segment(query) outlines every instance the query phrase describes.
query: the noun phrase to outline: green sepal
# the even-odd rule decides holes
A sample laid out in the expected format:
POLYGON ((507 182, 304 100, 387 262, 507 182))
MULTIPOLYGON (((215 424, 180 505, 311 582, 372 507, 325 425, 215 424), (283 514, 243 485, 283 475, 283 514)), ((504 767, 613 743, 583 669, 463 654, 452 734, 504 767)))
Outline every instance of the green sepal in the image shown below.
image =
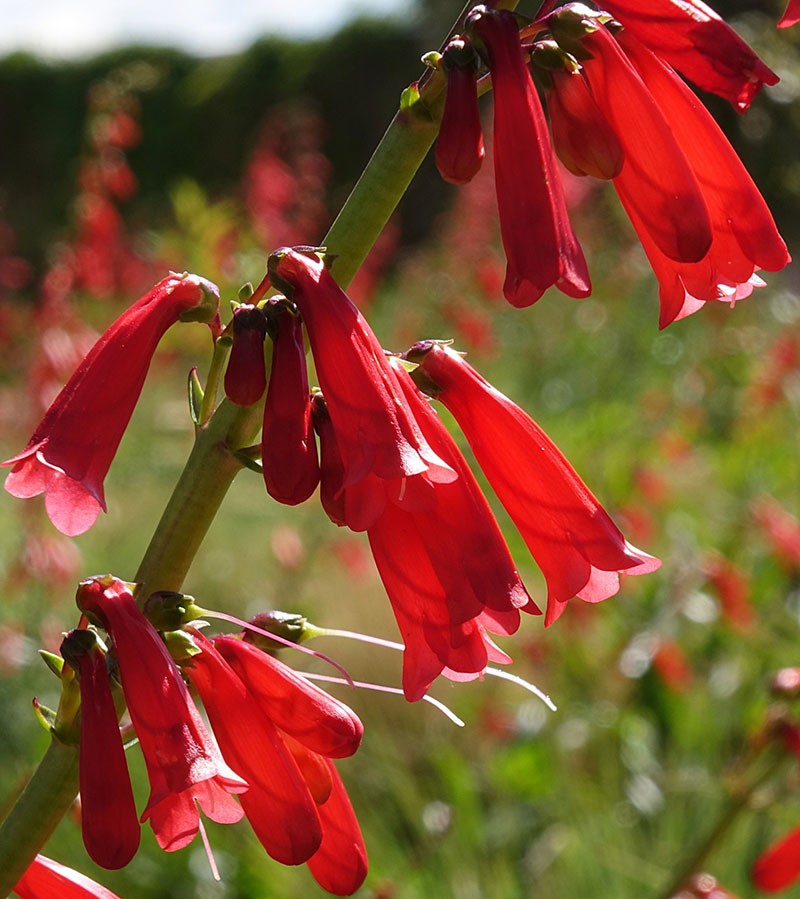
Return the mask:
POLYGON ((442 54, 438 51, 430 51, 422 55, 421 62, 428 68, 435 70, 440 68, 442 60, 442 54))
POLYGON ((411 111, 416 112, 418 108, 420 99, 419 87, 417 82, 414 82, 402 91, 400 99, 400 112, 411 111))
POLYGON ((41 725, 48 733, 52 733, 56 720, 56 712, 48 707, 41 704, 35 696, 32 701, 33 708, 36 718, 41 725))
POLYGON ((189 374, 188 381, 188 398, 190 414, 193 423, 197 428, 201 423, 201 417, 204 395, 204 391, 198 376, 196 367, 192 367, 189 374))
POLYGON ((252 283, 248 281, 240 287, 237 295, 239 303, 244 304, 248 303, 255 291, 252 283))
POLYGON ((261 453, 261 444, 239 449, 233 452, 234 458, 244 467, 259 474, 263 474, 263 468, 260 461, 261 453))
POLYGON ((202 651, 195 643, 191 635, 183 630, 172 630, 162 634, 165 643, 172 657, 176 662, 180 662, 188 660, 193 656, 201 653, 202 651))
POLYGON ((53 673, 60 678, 62 673, 64 662, 63 658, 59 655, 41 649, 38 651, 42 660, 53 673))
POLYGON ((196 620, 206 615, 206 610, 198 605, 193 596, 173 591, 158 591, 151 594, 145 601, 142 607, 142 611, 155 629, 165 632, 176 631, 185 624, 196 620))

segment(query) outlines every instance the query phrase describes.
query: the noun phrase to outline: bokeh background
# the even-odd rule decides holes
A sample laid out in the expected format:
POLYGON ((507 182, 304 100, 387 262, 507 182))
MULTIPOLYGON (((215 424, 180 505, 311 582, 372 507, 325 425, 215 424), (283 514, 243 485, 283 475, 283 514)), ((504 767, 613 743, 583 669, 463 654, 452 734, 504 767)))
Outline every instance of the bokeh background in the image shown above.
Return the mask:
MULTIPOLYGON (((702 864, 735 894, 754 897, 748 869, 763 847, 800 821, 798 761, 781 758, 738 815, 727 814, 741 791, 764 773, 751 759, 770 738, 770 720, 794 712, 771 698, 768 678, 781 666, 800 665, 800 286, 794 265, 734 309, 710 306, 659 334, 655 280, 614 196, 605 186, 572 179, 567 188, 578 233, 588 255, 596 291, 582 302, 551 292, 530 310, 513 310, 501 298, 502 268, 490 165, 465 189, 450 188, 426 163, 351 291, 387 348, 401 350, 420 337, 450 338, 488 378, 529 412, 556 441, 633 542, 665 560, 659 573, 625 580, 620 595, 594 607, 575 601, 548 632, 533 618, 506 644, 518 671, 555 699, 557 713, 510 683, 437 684, 432 692, 465 719, 461 730, 427 704, 408 705, 400 697, 332 688, 362 715, 367 734, 358 756, 340 765, 367 839, 372 868, 360 897, 659 899, 721 820, 731 820, 702 864)), ((401 89, 420 74, 419 56, 437 46, 459 9, 450 0, 435 0, 387 17, 383 6, 335 31, 275 27, 235 52, 222 32, 219 46, 126 46, 61 60, 13 51, 0 60, 0 450, 5 459, 22 449, 39 417, 100 330, 169 269, 194 271, 220 284, 224 300, 235 298, 241 283, 261 280, 267 253, 280 245, 318 243, 393 114, 401 89)), ((210 348, 204 328, 186 325, 167 335, 106 485, 110 512, 86 535, 71 541, 54 532, 38 502, 0 498, 0 811, 7 809, 48 742, 30 702, 57 703, 57 682, 37 657, 39 647, 57 652, 61 632, 75 625, 74 587, 86 575, 110 571, 131 578, 192 443, 184 380, 190 367, 207 368, 210 348)), ((294 509, 271 502, 256 474, 241 474, 185 583, 203 605, 246 616, 270 608, 301 612, 320 625, 397 637, 364 537, 334 528, 314 499, 294 509)), ((323 895, 305 869, 286 869, 268 859, 246 826, 207 825, 224 881, 215 884, 199 843, 165 856, 145 828, 141 852, 124 872, 101 872, 84 855, 75 811, 60 827, 46 851, 127 897, 305 897, 323 895)), ((783 78, 742 118, 714 98, 705 97, 766 196, 791 249, 797 245, 800 186, 800 32, 775 30, 780 2, 716 4, 783 78)), ((354 678, 397 685, 401 660, 389 650, 325 638, 317 646, 343 662, 354 678)), ((543 581, 517 533, 497 509, 531 594, 543 599, 543 581)), ((129 754, 139 804, 148 796, 143 766, 135 748, 129 754)))

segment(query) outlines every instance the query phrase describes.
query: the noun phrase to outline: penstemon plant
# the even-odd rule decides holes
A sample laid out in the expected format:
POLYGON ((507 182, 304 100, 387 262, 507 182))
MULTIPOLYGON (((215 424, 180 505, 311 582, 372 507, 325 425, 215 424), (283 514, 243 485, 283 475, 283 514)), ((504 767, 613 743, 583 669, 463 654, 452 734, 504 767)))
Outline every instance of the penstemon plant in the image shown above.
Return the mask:
MULTIPOLYGON (((513 307, 531 307, 552 287, 575 299, 592 293, 590 269, 572 225, 560 169, 612 183, 658 281, 661 329, 711 303, 735 305, 791 260, 767 205, 723 133, 682 76, 745 112, 761 88, 778 78, 728 25, 699 0, 608 1, 595 6, 546 0, 532 19, 502 1, 465 8, 441 48, 424 56, 426 72, 402 94, 400 109, 321 245, 264 248, 265 274, 242 288, 226 321, 217 286, 198 274, 170 272, 107 328, 54 400, 24 449, 2 464, 10 468, 4 487, 16 498, 43 496, 49 520, 63 535, 77 536, 96 525, 106 507, 103 483, 135 408, 157 345, 167 331, 195 321, 211 333, 211 357, 205 384, 192 372, 188 383, 195 444, 132 580, 115 573, 87 576, 77 585, 77 614, 58 654, 45 657, 62 684, 58 709, 39 711, 52 736, 49 748, 0 828, 0 894, 26 897, 112 895, 39 853, 80 792, 82 837, 87 853, 101 868, 122 869, 136 856, 144 823, 167 853, 206 838, 202 817, 240 827, 245 817, 267 854, 284 865, 306 865, 321 887, 337 896, 356 893, 368 875, 367 846, 334 761, 357 753, 364 729, 353 710, 274 655, 285 644, 319 657, 304 642, 322 633, 370 640, 402 650, 402 692, 411 703, 425 698, 438 677, 461 682, 509 674, 512 657, 493 640, 533 626, 531 616, 553 626, 576 599, 595 604, 619 593, 622 577, 657 571, 661 561, 630 542, 554 442, 519 405, 499 391, 447 340, 424 339, 387 352, 346 291, 435 141, 437 170, 449 183, 467 184, 493 156, 499 226, 507 265, 501 292, 513 307), (334 525, 365 534, 402 642, 314 627, 300 615, 268 613, 242 623, 238 634, 208 632, 209 622, 234 620, 223 610, 205 609, 182 591, 186 576, 235 477, 255 468, 271 498, 286 505, 317 502, 334 525), (543 602, 529 595, 486 494, 502 505, 547 583, 543 602), (136 807, 125 752, 136 738, 151 788, 146 806, 136 807), (438 410, 456 423, 480 471, 477 477, 438 410), (492 135, 484 134, 477 99, 493 94, 492 135)), ((740 777, 741 791, 708 842, 679 871, 665 896, 730 895, 700 869, 709 852, 773 767, 758 755, 740 777)), ((792 882, 795 831, 758 861, 754 878, 764 888, 792 882)), ((764 743, 797 753, 797 726, 785 715, 764 743)), ((791 1, 780 25, 794 24, 798 5, 791 1)))

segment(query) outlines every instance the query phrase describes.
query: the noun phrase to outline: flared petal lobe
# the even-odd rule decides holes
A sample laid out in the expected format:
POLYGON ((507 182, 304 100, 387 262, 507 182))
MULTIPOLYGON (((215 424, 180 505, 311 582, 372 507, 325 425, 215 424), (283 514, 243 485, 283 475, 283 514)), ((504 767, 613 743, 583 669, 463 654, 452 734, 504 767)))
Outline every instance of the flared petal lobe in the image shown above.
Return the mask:
POLYGON ((41 855, 37 855, 23 876, 14 887, 15 894, 21 899, 77 899, 120 899, 117 895, 84 875, 41 855))
POLYGON ((489 58, 494 96, 494 128, 493 149, 501 235, 507 259, 507 271, 503 294, 518 308, 536 303, 548 287, 554 286, 573 298, 589 296, 591 288, 586 261, 570 224, 563 191, 542 106, 530 76, 520 43, 519 31, 514 15, 506 10, 495 11, 481 7, 468 18, 468 24, 484 44, 489 58))
POLYGON ((605 0, 599 5, 622 23, 624 28, 700 88, 717 94, 732 103, 738 112, 745 112, 764 84, 775 85, 779 77, 766 66, 741 37, 708 6, 701 0, 649 0, 644 4, 637 0, 605 0))
POLYGON ((66 535, 75 536, 89 529, 101 511, 106 508, 103 483, 138 399, 156 346, 169 327, 182 318, 217 316, 218 292, 214 285, 194 275, 172 275, 160 282, 116 320, 100 338, 53 402, 22 453, 1 464, 13 467, 5 482, 5 489, 14 496, 28 498, 44 492, 47 513, 54 525, 66 535))
POLYGON ((630 545, 557 447, 533 420, 511 401, 485 381, 459 354, 437 344, 423 344, 409 353, 436 388, 437 398, 450 410, 465 435, 487 479, 514 522, 545 577, 549 591, 545 624, 550 625, 561 615, 568 600, 575 596, 590 602, 600 601, 619 591, 619 573, 642 574, 655 570, 661 562, 630 545))
POLYGON ((319 482, 319 464, 311 414, 311 404, 302 325, 299 318, 286 311, 275 317, 277 332, 274 339, 270 378, 263 417, 262 438, 262 458, 263 474, 267 491, 277 501, 290 505, 302 503, 311 496, 319 482))
POLYGON ((202 721, 177 668, 160 636, 136 605, 129 585, 110 576, 90 578, 80 584, 77 597, 79 608, 99 622, 107 631, 113 641, 125 700, 146 764, 151 790, 149 800, 140 820, 149 820, 160 846, 168 851, 180 849, 192 841, 199 828, 198 804, 211 819, 221 823, 232 823, 242 818, 242 809, 230 794, 245 792, 248 784, 226 765, 202 721))

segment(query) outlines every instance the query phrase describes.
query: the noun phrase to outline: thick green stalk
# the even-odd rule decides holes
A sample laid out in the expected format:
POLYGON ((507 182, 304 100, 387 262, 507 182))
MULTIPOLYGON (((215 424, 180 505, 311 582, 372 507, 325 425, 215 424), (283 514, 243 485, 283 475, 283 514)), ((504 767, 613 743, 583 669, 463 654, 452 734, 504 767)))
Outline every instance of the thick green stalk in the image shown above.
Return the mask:
POLYGON ((398 111, 347 201, 325 237, 324 244, 332 255, 338 256, 330 269, 341 287, 348 286, 388 221, 430 148, 437 134, 438 123, 425 113, 418 100, 413 106, 398 111))
MULTIPOLYGON (((154 590, 179 590, 208 530, 236 474, 242 467, 231 451, 251 443, 257 433, 259 418, 257 407, 242 410, 225 401, 205 426, 198 429, 197 440, 135 576, 142 598, 154 590)), ((424 103, 412 91, 406 93, 403 108, 397 113, 362 176, 326 237, 325 245, 337 256, 332 272, 342 286, 348 285, 392 214, 434 140, 438 125, 428 105, 440 97, 441 87, 435 74, 426 86, 424 103)), ((67 811, 77 792, 77 747, 65 746, 55 738, 27 787, 0 827, 0 896, 6 896, 67 811)))
POLYGON ((40 849, 48 839, 59 822, 74 800, 78 790, 78 745, 66 745, 53 735, 48 750, 0 829, 0 896, 7 896, 40 849))

